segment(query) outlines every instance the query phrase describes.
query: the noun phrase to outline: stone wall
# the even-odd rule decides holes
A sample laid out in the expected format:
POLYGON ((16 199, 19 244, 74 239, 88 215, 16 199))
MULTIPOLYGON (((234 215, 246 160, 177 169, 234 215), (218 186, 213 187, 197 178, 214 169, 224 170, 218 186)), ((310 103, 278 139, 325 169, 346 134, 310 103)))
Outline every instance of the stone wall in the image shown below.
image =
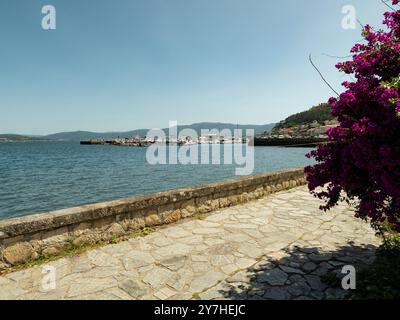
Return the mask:
POLYGON ((0 270, 42 257, 59 255, 68 248, 93 244, 102 241, 109 241, 127 235, 138 229, 172 223, 184 218, 190 217, 196 214, 207 213, 217 209, 231 206, 257 199, 274 192, 305 184, 304 169, 293 169, 286 171, 259 175, 205 185, 142 196, 94 204, 0 221, 0 270))

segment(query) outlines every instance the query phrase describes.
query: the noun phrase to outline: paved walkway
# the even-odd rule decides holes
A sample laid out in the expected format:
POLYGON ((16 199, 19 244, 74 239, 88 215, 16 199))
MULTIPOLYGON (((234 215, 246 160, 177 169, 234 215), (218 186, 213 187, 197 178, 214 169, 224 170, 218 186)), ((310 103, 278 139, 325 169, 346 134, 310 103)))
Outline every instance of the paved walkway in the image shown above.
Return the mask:
POLYGON ((45 266, 39 266, 0 277, 0 299, 212 299, 318 299, 343 298, 346 292, 341 289, 328 287, 320 281, 320 276, 335 269, 339 273, 343 264, 369 264, 373 259, 374 251, 380 242, 368 224, 353 217, 353 213, 344 204, 325 214, 318 210, 319 202, 308 193, 305 187, 300 187, 242 205, 220 210, 203 219, 188 220, 162 228, 147 236, 92 250, 79 256, 60 259, 45 266), (53 275, 55 275, 55 289, 51 288, 53 275), (46 277, 46 269, 51 271, 46 277))

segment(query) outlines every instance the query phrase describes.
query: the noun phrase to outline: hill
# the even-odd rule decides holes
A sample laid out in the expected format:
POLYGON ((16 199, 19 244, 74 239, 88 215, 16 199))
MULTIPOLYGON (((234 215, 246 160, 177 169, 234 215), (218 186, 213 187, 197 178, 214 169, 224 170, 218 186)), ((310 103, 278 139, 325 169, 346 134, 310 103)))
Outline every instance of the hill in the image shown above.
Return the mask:
MULTIPOLYGON (((57 133, 49 135, 42 137, 51 140, 56 140, 75 141, 95 139, 111 139, 120 137, 122 138, 135 136, 139 136, 144 137, 150 129, 137 129, 132 131, 120 132, 102 132, 104 133, 96 132, 85 131, 65 132, 57 133)), ((197 123, 189 125, 182 125, 178 126, 178 131, 185 129, 191 129, 195 130, 199 135, 202 129, 209 129, 207 130, 215 129, 220 130, 224 129, 228 129, 233 130, 237 128, 244 130, 249 129, 254 129, 256 134, 264 132, 269 132, 276 124, 254 125, 239 125, 228 123, 220 123, 205 122, 201 123, 197 123)), ((163 129, 168 135, 168 128, 163 129)))
POLYGON ((48 140, 40 137, 35 137, 22 135, 14 134, 0 134, 0 142, 16 142, 35 141, 39 141, 48 140))
POLYGON ((313 107, 306 111, 301 112, 290 116, 276 125, 274 128, 274 130, 309 124, 316 122, 321 125, 324 125, 326 121, 330 121, 335 119, 330 112, 330 107, 326 102, 321 104, 313 107))
POLYGON ((279 139, 320 139, 327 139, 327 135, 326 133, 328 129, 337 126, 337 120, 331 115, 329 106, 326 102, 313 107, 308 110, 290 116, 279 123, 269 132, 265 132, 259 135, 260 138, 279 139))

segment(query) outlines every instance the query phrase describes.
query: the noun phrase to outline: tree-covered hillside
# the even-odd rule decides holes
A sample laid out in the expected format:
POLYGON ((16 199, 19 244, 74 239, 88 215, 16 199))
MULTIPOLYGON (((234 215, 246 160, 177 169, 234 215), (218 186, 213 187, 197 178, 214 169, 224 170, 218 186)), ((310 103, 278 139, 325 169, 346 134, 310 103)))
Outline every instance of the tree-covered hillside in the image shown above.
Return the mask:
POLYGON ((313 107, 306 111, 295 114, 290 116, 276 125, 274 129, 279 129, 297 126, 311 123, 315 121, 323 125, 326 120, 332 120, 335 118, 331 115, 329 106, 326 102, 321 104, 313 107))

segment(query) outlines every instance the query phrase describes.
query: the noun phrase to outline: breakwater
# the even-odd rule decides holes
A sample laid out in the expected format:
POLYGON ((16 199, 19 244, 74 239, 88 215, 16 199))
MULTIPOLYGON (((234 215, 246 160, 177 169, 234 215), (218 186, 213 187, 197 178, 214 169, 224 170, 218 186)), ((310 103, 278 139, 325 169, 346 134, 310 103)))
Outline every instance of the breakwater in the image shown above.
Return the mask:
POLYGON ((328 142, 328 138, 268 138, 256 137, 254 140, 254 146, 270 146, 293 147, 314 147, 318 145, 319 144, 328 142))
POLYGON ((65 250, 72 246, 83 246, 92 244, 102 241, 107 241, 127 235, 135 230, 172 223, 181 219, 250 201, 275 192, 305 184, 304 170, 300 168, 236 179, 210 184, 158 193, 152 195, 129 198, 66 209, 0 221, 0 269, 5 269, 11 266, 44 257, 60 255, 65 250))

